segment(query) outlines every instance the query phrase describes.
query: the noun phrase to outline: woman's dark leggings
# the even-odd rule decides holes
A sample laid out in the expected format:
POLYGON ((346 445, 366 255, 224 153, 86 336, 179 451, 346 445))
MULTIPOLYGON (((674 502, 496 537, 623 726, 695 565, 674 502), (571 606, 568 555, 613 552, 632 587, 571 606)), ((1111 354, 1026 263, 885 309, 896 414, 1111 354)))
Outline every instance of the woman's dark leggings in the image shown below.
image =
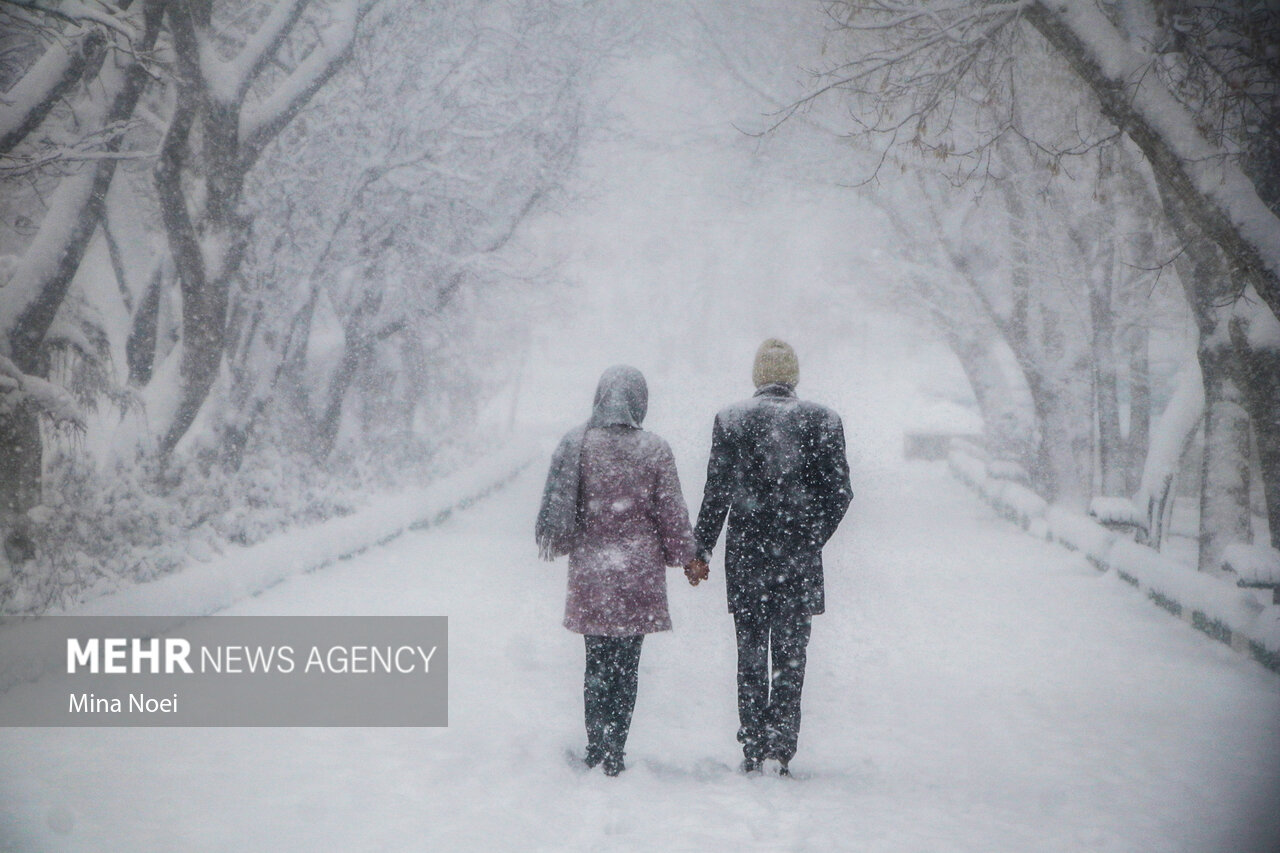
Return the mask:
POLYGON ((584 683, 584 701, 589 760, 596 761, 612 758, 620 761, 623 756, 637 693, 639 661, 643 635, 619 637, 585 635, 586 661, 584 683))

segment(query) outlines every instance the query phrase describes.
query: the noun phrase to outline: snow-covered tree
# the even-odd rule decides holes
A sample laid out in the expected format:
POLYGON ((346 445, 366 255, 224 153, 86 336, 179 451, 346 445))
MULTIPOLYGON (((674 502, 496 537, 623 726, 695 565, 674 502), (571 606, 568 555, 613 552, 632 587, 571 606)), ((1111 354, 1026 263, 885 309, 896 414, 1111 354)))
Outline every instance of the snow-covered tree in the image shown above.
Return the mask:
MULTIPOLYGON (((1280 77, 1264 36, 1277 28, 1275 8, 1228 2, 1197 6, 1136 0, 1099 7, 1089 3, 993 2, 954 4, 929 1, 828 4, 829 14, 850 48, 811 97, 838 90, 851 97, 859 124, 882 147, 906 142, 951 162, 958 181, 986 175, 999 166, 999 153, 1014 139, 1055 172, 1076 168, 1084 156, 1104 150, 1121 133, 1140 151, 1168 227, 1185 252, 1181 277, 1200 328, 1208 448, 1202 516, 1202 568, 1215 569, 1227 541, 1248 538, 1248 421, 1238 418, 1246 410, 1265 453, 1262 466, 1268 494, 1274 494, 1280 470, 1275 464, 1273 436, 1279 402, 1266 393, 1275 364, 1268 341, 1280 304, 1280 218, 1264 196, 1274 189, 1275 141, 1274 96, 1280 77), (1067 75, 1067 86, 1045 83, 1067 75)), ((1127 191, 1130 210, 1142 210, 1129 180, 1127 191)))
POLYGON ((222 366, 230 292, 241 266, 252 223, 242 206, 246 183, 266 148, 349 58, 359 22, 373 4, 370 0, 336 0, 324 4, 298 0, 270 4, 216 3, 211 0, 175 0, 167 11, 175 62, 174 107, 161 148, 156 177, 159 204, 182 296, 182 336, 178 369, 160 372, 165 381, 149 394, 150 412, 160 437, 160 452, 169 454, 187 432, 207 398, 222 366))
MULTIPOLYGON (((424 6, 404 0, 138 0, 103 4, 1 4, 4 17, 0 165, 5 226, 0 235, 0 533, 20 535, 23 555, 53 448, 67 491, 94 500, 87 467, 121 465, 121 484, 140 493, 110 499, 146 503, 140 492, 181 489, 194 519, 217 516, 256 437, 264 460, 300 448, 322 460, 349 434, 357 446, 401 444, 412 434, 439 444, 501 382, 531 294, 545 286, 549 275, 509 251, 525 220, 544 205, 575 160, 587 78, 626 28, 625 15, 593 4, 548 0, 458 0, 424 6)), ((34 607, 59 597, 43 580, 34 607)), ((45 508, 47 535, 66 526, 45 508)), ((74 570, 69 583, 92 584, 94 573, 74 570)))
POLYGON ((12 221, 30 224, 7 233, 0 266, 0 369, 4 376, 0 405, 0 532, 23 537, 23 514, 40 502, 43 471, 42 417, 57 423, 81 423, 82 415, 71 394, 47 381, 57 351, 99 367, 106 354, 94 316, 68 298, 76 275, 103 218, 105 201, 121 161, 138 155, 124 144, 141 98, 154 72, 152 54, 160 34, 164 3, 153 0, 133 4, 71 5, 68 9, 6 4, 0 11, 0 21, 27 49, 0 116, 0 173, 13 205, 24 209, 12 221))
POLYGON ((385 2, 360 40, 351 66, 286 136, 289 149, 306 153, 298 163, 282 157, 253 201, 262 221, 244 290, 236 296, 231 430, 242 444, 273 401, 290 401, 277 414, 306 414, 297 425, 312 452, 322 458, 332 452, 355 398, 392 394, 380 404, 404 435, 433 408, 450 405, 434 396, 452 387, 458 402, 483 396, 466 378, 474 366, 452 355, 470 315, 492 290, 531 279, 535 271, 515 268, 502 252, 563 178, 577 153, 585 80, 610 36, 598 32, 600 14, 573 5, 520 2, 439 4, 426 15, 417 4, 385 2), (369 103, 404 105, 400 110, 369 110, 369 103))

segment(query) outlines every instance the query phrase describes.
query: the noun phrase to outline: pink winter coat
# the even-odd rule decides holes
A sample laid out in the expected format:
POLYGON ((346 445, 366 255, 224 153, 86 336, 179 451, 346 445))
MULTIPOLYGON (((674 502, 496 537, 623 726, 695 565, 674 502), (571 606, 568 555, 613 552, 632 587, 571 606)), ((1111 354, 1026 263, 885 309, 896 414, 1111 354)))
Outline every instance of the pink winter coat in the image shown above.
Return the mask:
POLYGON ((652 433, 621 424, 588 429, 583 439, 580 467, 578 518, 569 560, 568 587, 564 624, 569 630, 588 635, 626 636, 670 630, 665 567, 683 565, 694 557, 694 540, 673 457, 667 442, 652 433))

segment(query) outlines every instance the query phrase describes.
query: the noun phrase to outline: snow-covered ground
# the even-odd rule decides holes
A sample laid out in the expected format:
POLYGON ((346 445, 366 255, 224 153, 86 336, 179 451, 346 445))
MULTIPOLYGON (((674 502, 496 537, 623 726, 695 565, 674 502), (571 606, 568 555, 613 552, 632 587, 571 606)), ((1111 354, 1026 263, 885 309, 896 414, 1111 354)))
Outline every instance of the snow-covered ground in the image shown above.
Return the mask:
MULTIPOLYGON (((450 617, 450 727, 438 729, 0 729, 0 850, 601 850, 1118 851, 1265 851, 1280 838, 1280 679, 1164 613, 1073 555, 1024 535, 985 508, 937 463, 855 471, 856 500, 828 552, 828 612, 814 624, 796 779, 737 775, 733 644, 718 560, 710 583, 693 590, 671 571, 674 632, 646 640, 626 773, 615 780, 571 766, 565 752, 581 749, 581 640, 560 627, 565 565, 537 562, 530 533, 542 476, 539 470, 440 527, 409 534, 348 561, 290 579, 226 612, 237 614, 444 614, 450 617)), ((696 446, 674 443, 692 506, 700 479, 696 446)))

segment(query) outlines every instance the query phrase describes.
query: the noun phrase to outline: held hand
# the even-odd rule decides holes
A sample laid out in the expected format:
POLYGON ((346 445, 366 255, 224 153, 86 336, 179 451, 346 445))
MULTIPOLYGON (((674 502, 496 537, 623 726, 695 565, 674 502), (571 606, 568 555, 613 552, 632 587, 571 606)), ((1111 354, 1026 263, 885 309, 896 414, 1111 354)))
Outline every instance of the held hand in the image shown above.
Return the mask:
POLYGON ((706 580, 709 576, 709 566, 705 561, 695 558, 686 564, 684 570, 687 578, 691 586, 697 586, 701 580, 706 580))

